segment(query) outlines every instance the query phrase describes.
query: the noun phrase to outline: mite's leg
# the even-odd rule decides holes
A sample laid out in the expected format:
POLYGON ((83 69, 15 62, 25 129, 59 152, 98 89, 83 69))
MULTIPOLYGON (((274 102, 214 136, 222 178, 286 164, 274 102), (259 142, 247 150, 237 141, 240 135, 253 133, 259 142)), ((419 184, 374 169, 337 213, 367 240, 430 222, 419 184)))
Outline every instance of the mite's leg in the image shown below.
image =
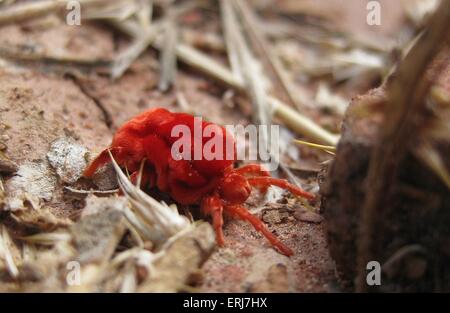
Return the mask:
POLYGON ((290 192, 294 194, 305 198, 311 200, 315 198, 316 197, 312 194, 303 190, 303 189, 299 188, 285 180, 269 177, 251 177, 253 178, 248 178, 248 182, 253 186, 260 188, 268 187, 268 186, 272 185, 289 190, 290 192))
POLYGON ((111 162, 110 156, 108 150, 111 151, 111 152, 114 157, 114 154, 118 152, 121 148, 110 148, 102 151, 94 160, 85 170, 83 174, 84 177, 88 177, 89 178, 93 176, 98 168, 110 162, 111 162))
POLYGON ((225 213, 229 214, 234 217, 250 222, 256 230, 262 233, 269 241, 273 246, 280 250, 280 252, 287 256, 293 255, 293 251, 282 243, 276 236, 271 233, 259 218, 252 214, 245 208, 241 206, 225 206, 225 213))
MULTIPOLYGON (((242 175, 248 174, 256 176, 271 177, 270 173, 261 165, 259 164, 249 164, 234 170, 234 172, 235 172, 242 175)), ((258 186, 260 191, 264 194, 266 193, 269 186, 264 186, 260 185, 262 186, 258 186)))
POLYGON ((224 237, 222 228, 223 226, 223 207, 222 202, 218 196, 208 196, 202 200, 201 207, 202 212, 206 215, 210 215, 212 217, 212 221, 213 227, 216 233, 216 239, 219 246, 223 246, 224 242, 224 237))
POLYGON ((262 165, 258 164, 247 164, 249 165, 245 165, 239 168, 234 170, 237 173, 243 175, 248 174, 260 176, 265 176, 269 177, 271 176, 270 174, 262 165))

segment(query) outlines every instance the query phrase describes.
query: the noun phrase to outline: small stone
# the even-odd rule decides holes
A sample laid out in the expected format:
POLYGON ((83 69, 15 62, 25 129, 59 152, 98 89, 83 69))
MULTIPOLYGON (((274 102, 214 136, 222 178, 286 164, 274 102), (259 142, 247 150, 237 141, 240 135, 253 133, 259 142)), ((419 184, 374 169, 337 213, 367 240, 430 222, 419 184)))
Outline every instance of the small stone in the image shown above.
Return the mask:
POLYGON ((314 212, 309 211, 303 208, 300 208, 295 211, 294 216, 297 220, 304 222, 315 223, 320 223, 323 221, 323 217, 321 215, 314 212))
POLYGON ((115 170, 112 164, 111 163, 104 166, 97 170, 93 177, 93 181, 96 186, 101 190, 110 190, 118 188, 118 184, 115 170))
POLYGON ((18 169, 18 168, 17 164, 12 161, 8 158, 2 153, 0 151, 0 173, 9 174, 16 172, 18 169))
POLYGON ((47 158, 51 166, 55 169, 57 174, 63 182, 71 184, 77 181, 81 177, 84 170, 87 165, 86 156, 88 154, 88 150, 84 147, 75 142, 75 140, 70 137, 63 137, 56 140, 52 143, 49 151, 47 154, 47 158))
POLYGON ((74 244, 78 252, 78 261, 85 263, 95 262, 100 263, 107 261, 113 254, 126 229, 123 213, 121 211, 112 209, 82 217, 78 222, 70 227, 70 230, 73 236, 74 244))

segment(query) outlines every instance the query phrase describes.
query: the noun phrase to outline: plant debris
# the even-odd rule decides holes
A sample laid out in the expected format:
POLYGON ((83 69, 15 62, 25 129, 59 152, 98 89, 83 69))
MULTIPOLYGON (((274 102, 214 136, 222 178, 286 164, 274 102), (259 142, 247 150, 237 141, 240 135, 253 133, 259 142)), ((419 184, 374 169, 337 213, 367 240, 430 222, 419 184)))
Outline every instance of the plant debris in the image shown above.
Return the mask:
POLYGON ((294 217, 300 221, 312 223, 320 223, 323 221, 323 217, 319 214, 303 208, 298 208, 294 213, 294 217))
POLYGON ((102 212, 86 215, 70 228, 71 234, 72 232, 74 244, 78 252, 76 259, 82 263, 104 263, 111 257, 114 252, 119 241, 122 237, 125 231, 126 227, 124 222, 125 218, 122 212, 118 210, 108 210, 102 212))
POLYGON ((21 210, 27 207, 26 203, 28 203, 35 209, 39 209, 42 201, 50 201, 56 188, 57 181, 56 177, 49 166, 46 161, 36 161, 34 162, 28 162, 20 165, 18 170, 14 176, 6 182, 5 187, 7 196, 5 200, 5 210, 9 210, 13 211, 17 210, 21 210))

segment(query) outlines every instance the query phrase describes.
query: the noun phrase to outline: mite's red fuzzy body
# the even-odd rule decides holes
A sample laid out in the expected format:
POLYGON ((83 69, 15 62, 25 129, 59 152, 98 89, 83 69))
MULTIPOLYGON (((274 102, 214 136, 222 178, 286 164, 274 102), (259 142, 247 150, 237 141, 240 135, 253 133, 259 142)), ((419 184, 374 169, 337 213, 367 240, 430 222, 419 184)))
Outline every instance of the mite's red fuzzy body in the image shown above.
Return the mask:
POLYGON ((279 241, 265 226, 260 219, 253 215, 242 205, 250 195, 253 186, 265 191, 269 185, 275 185, 287 189, 294 194, 313 200, 313 195, 290 184, 284 180, 272 178, 269 173, 257 164, 250 164, 237 169, 233 168, 235 159, 235 141, 233 137, 225 128, 206 121, 201 121, 202 130, 208 127, 214 131, 210 137, 196 133, 194 116, 183 113, 173 113, 163 108, 155 108, 140 114, 123 125, 115 134, 111 146, 103 151, 90 165, 84 172, 84 176, 91 177, 98 168, 111 161, 109 156, 108 149, 119 165, 130 172, 132 181, 136 182, 142 161, 145 160, 143 173, 141 181, 141 187, 156 187, 160 190, 167 193, 178 203, 187 205, 200 204, 203 214, 211 216, 219 245, 223 245, 224 241, 222 229, 224 213, 234 217, 249 221, 259 231, 277 248, 284 254, 289 256, 293 254, 291 250, 279 241), (203 146, 210 140, 212 135, 217 136, 223 141, 223 156, 219 158, 194 158, 194 144, 191 145, 191 160, 174 158, 171 151, 172 147, 182 134, 172 135, 173 128, 180 125, 190 129, 191 137, 191 143, 198 142, 203 146))

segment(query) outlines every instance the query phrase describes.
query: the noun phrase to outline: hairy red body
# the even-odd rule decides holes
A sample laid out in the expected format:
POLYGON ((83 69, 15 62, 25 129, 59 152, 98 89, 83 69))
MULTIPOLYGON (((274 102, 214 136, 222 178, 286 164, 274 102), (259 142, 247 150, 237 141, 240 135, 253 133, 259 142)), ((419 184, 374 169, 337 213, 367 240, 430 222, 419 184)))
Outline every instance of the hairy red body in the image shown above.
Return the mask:
POLYGON ((185 125, 191 132, 191 143, 198 142, 203 147, 211 138, 195 132, 195 121, 194 116, 183 113, 173 113, 163 108, 155 108, 140 114, 123 125, 115 134, 111 146, 103 151, 90 165, 84 172, 84 176, 91 177, 97 169, 110 161, 108 150, 112 153, 118 164, 130 172, 132 181, 136 182, 142 161, 145 160, 141 183, 141 187, 156 187, 160 190, 167 193, 178 203, 187 205, 200 204, 203 214, 211 216, 219 245, 223 245, 224 241, 222 230, 224 213, 234 217, 249 221, 260 232, 277 248, 285 255, 292 256, 292 251, 278 240, 265 226, 260 219, 250 213, 242 205, 250 195, 252 186, 264 190, 272 184, 287 189, 294 194, 313 200, 313 195, 300 189, 284 180, 272 178, 269 173, 257 164, 250 164, 237 169, 234 168, 235 155, 235 141, 232 135, 226 131, 224 127, 208 122, 201 121, 201 131, 208 127, 214 131, 214 135, 221 139, 223 144, 223 155, 219 158, 208 159, 203 156, 198 159, 194 159, 194 144, 191 145, 191 159, 187 160, 182 158, 173 157, 171 149, 181 135, 171 135, 175 126, 185 125), (233 157, 227 159, 229 155, 233 157))

